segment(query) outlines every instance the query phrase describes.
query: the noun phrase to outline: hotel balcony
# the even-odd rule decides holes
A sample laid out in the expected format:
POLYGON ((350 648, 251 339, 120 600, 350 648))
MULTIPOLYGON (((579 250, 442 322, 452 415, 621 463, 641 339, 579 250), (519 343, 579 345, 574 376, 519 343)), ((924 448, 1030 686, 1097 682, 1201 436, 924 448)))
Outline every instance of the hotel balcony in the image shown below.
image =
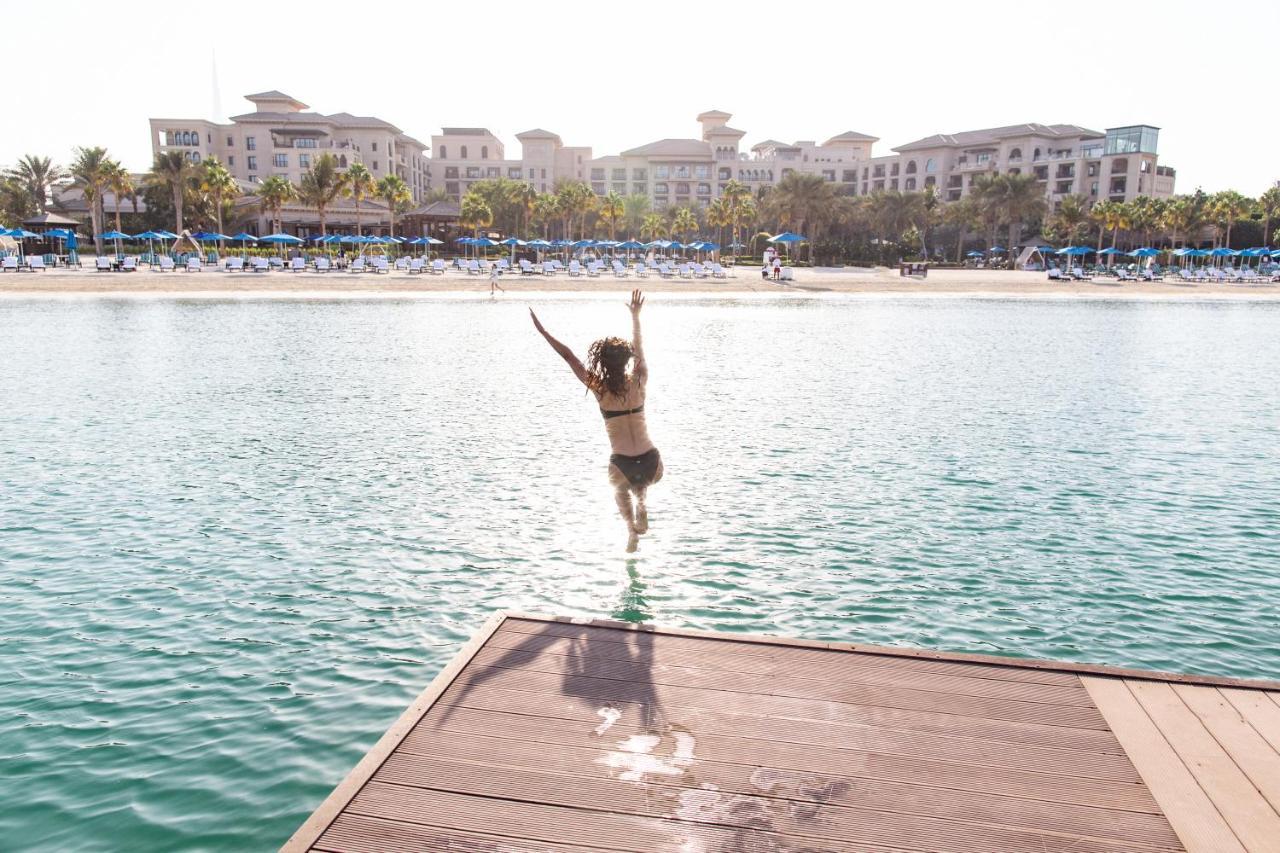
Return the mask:
POLYGON ((976 161, 969 161, 957 162, 954 168, 959 171, 968 172, 992 170, 998 168, 998 160, 994 159, 980 162, 976 161))

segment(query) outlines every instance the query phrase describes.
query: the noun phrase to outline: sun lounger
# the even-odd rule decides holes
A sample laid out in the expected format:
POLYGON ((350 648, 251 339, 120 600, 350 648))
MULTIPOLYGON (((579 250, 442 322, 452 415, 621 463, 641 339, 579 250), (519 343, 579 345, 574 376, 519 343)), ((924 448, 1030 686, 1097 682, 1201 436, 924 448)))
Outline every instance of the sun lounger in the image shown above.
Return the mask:
POLYGON ((636 262, 633 266, 633 270, 638 278, 647 278, 648 274, 648 269, 642 262, 636 262))
POLYGON ((576 260, 571 260, 568 266, 568 277, 577 277, 582 275, 582 269, 580 263, 576 260))
POLYGON ((244 271, 244 259, 240 257, 232 257, 227 259, 224 265, 224 272, 231 272, 240 273, 244 271))
POLYGON ((96 271, 110 271, 113 269, 109 258, 99 256, 95 258, 95 267, 96 271))
POLYGON ((629 277, 630 272, 622 262, 615 260, 612 264, 612 270, 616 278, 624 278, 629 277))
POLYGON ((529 260, 521 258, 518 262, 521 274, 524 275, 530 275, 535 274, 536 271, 529 260))
POLYGON ((408 272, 410 268, 410 259, 402 257, 394 261, 394 270, 402 272, 408 272))
POLYGON ((554 276, 556 272, 556 268, 553 262, 547 261, 542 262, 542 273, 546 276, 554 276))
POLYGON ((443 275, 446 267, 445 263, 443 259, 436 259, 432 262, 431 269, 432 274, 443 275))
POLYGON ((352 261, 348 268, 348 273, 362 273, 367 270, 366 261, 362 255, 352 261))
POLYGON ((423 259, 419 258, 414 258, 409 261, 407 267, 407 272, 410 274, 420 274, 424 271, 425 263, 423 259))
POLYGON ((314 264, 314 270, 318 273, 326 273, 331 270, 332 266, 330 260, 327 256, 320 256, 315 259, 314 264))
POLYGON ((710 265, 710 273, 712 277, 725 279, 729 276, 725 268, 719 263, 715 262, 710 265))
POLYGON ((198 272, 202 271, 202 263, 201 258, 194 256, 188 258, 184 269, 188 272, 198 272))
POLYGON ((45 270, 44 258, 40 255, 27 255, 27 265, 28 271, 35 272, 45 270))
POLYGON ((11 271, 18 272, 19 268, 18 260, 17 256, 9 255, 4 257, 2 262, 0 262, 0 269, 6 272, 11 271))
POLYGON ((371 260, 370 265, 371 269, 375 274, 382 273, 388 273, 390 269, 390 265, 388 261, 385 257, 376 257, 371 260))
POLYGON ((1047 272, 1047 280, 1058 281, 1064 280, 1061 271, 1055 267, 1049 269, 1047 272))
POLYGON ((674 278, 676 274, 666 263, 658 263, 657 268, 660 277, 665 279, 674 278))
POLYGON ((267 258, 257 257, 252 259, 252 269, 254 273, 267 273, 270 269, 270 265, 267 258))
MULTIPOLYGON (((172 257, 167 255, 163 255, 158 258, 158 272, 167 272, 174 271, 176 267, 172 257)), ((153 269, 157 269, 157 267, 153 267, 153 269)))

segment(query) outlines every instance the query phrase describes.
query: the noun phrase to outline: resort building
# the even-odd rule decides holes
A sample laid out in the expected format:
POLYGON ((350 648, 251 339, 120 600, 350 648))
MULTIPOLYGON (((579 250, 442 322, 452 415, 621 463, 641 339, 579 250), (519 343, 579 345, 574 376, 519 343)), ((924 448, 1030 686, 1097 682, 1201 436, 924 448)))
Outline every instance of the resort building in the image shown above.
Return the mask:
POLYGON ((361 161, 377 180, 395 173, 409 185, 414 202, 419 202, 429 186, 427 147, 386 120, 344 113, 327 115, 307 111, 309 106, 277 90, 244 96, 255 106, 255 111, 232 117, 229 124, 193 119, 150 118, 152 152, 179 151, 195 163, 216 156, 237 179, 254 184, 271 175, 282 175, 297 184, 318 155, 328 152, 336 157, 340 169, 361 161))
POLYGON ((520 157, 507 160, 502 142, 490 130, 479 128, 447 128, 434 138, 429 180, 458 200, 475 181, 498 176, 530 182, 538 191, 549 191, 561 179, 585 180, 596 193, 646 194, 657 209, 672 205, 705 205, 721 194, 729 180, 737 180, 758 191, 770 187, 792 172, 820 176, 851 196, 885 191, 920 191, 933 186, 944 200, 956 201, 968 193, 978 175, 999 173, 1035 175, 1051 203, 1073 193, 1092 200, 1130 200, 1140 195, 1168 196, 1174 193, 1175 170, 1158 164, 1158 128, 1142 125, 1095 131, 1075 125, 1025 124, 930 136, 892 149, 892 154, 876 157, 871 150, 879 138, 850 130, 823 141, 803 140, 787 143, 770 138, 743 149, 744 131, 729 126, 730 113, 712 110, 698 115, 699 138, 665 138, 608 156, 593 157, 590 147, 566 147, 557 134, 537 128, 517 135, 522 148, 520 157))

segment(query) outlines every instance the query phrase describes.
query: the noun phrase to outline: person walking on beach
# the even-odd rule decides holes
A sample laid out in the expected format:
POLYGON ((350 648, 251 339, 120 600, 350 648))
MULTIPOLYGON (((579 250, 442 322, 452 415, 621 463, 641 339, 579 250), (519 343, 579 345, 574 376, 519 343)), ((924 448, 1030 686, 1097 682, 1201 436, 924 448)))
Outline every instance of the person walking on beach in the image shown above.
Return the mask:
POLYGON ((489 270, 490 292, 491 297, 495 295, 495 289, 500 290, 505 293, 505 289, 498 283, 499 270, 496 263, 491 263, 489 270))
POLYGON ((648 373, 641 342, 640 314, 644 303, 642 291, 633 290, 628 307, 632 316, 633 333, 630 341, 615 337, 602 338, 591 345, 585 366, 570 349, 547 332, 531 308, 530 313, 535 328, 568 365, 575 375, 595 396, 599 405, 612 451, 608 468, 609 481, 614 488, 617 507, 628 529, 627 552, 635 552, 640 536, 649 530, 646 501, 648 487, 660 481, 664 472, 661 456, 648 435, 644 411, 648 373))

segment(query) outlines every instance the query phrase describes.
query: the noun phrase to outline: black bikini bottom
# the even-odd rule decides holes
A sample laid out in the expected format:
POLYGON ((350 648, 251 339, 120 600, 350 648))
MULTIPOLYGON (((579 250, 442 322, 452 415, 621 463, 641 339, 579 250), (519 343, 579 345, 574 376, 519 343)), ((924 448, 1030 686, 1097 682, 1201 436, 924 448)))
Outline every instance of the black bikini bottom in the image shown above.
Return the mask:
POLYGON ((636 456, 630 456, 619 454, 613 454, 610 458, 610 463, 619 469, 633 488, 643 488, 652 484, 657 474, 661 461, 659 450, 655 447, 643 454, 636 456))

